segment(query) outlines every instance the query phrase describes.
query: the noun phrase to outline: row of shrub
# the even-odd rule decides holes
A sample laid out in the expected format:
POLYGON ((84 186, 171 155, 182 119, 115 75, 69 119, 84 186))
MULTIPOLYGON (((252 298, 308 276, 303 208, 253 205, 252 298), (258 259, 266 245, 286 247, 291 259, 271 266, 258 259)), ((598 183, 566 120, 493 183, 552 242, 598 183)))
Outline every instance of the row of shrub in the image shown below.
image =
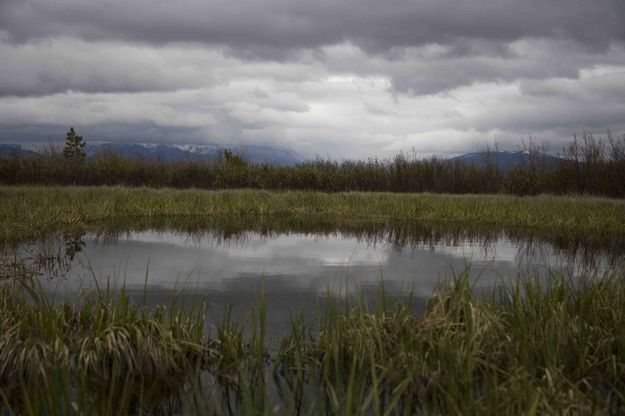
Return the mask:
POLYGON ((604 140, 585 133, 582 138, 576 138, 561 152, 559 161, 546 160, 538 147, 532 144, 528 147, 522 163, 511 167, 499 166, 494 152, 486 152, 483 163, 469 164, 463 161, 439 159, 417 159, 400 154, 389 160, 370 159, 366 161, 318 159, 293 166, 252 165, 237 157, 223 157, 213 163, 191 160, 169 163, 151 160, 126 158, 114 153, 107 153, 85 161, 67 160, 60 155, 52 153, 39 157, 10 157, 0 159, 0 182, 7 184, 80 185, 90 186, 107 185, 214 189, 237 188, 317 190, 330 192, 349 191, 429 192, 442 193, 502 193, 529 195, 542 193, 563 194, 588 194, 615 197, 625 197, 625 134, 619 136, 611 134, 604 140))

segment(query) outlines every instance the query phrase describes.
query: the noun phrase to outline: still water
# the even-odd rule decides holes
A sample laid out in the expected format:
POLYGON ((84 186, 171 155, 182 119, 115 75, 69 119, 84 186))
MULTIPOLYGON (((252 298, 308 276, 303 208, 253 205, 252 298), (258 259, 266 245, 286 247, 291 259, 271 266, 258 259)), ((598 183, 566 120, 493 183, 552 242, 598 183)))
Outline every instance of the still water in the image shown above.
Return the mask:
POLYGON ((518 276, 537 275, 546 280, 554 272, 581 279, 590 269, 594 275, 608 271, 624 258, 620 244, 610 244, 608 249, 565 239, 541 239, 504 231, 470 232, 463 230, 440 230, 425 226, 403 227, 376 226, 313 229, 271 230, 249 227, 232 232, 217 228, 185 230, 167 228, 109 232, 90 230, 62 233, 55 237, 17 247, 16 256, 35 270, 44 287, 56 296, 67 299, 98 287, 125 287, 134 298, 146 298, 150 304, 168 304, 174 292, 186 302, 203 302, 216 317, 232 306, 235 313, 253 308, 262 293, 266 300, 269 325, 273 331, 287 329, 293 312, 302 311, 308 316, 329 293, 339 297, 357 294, 374 298, 379 295, 381 281, 388 296, 410 297, 416 308, 421 308, 442 280, 467 271, 478 290, 486 292, 500 284, 512 283, 518 276))
POLYGON ((267 292, 301 292, 311 294, 351 291, 379 285, 382 280, 388 291, 412 292, 417 295, 428 295, 441 280, 468 269, 477 286, 489 286, 514 279, 519 272, 544 274, 549 270, 574 276, 582 273, 590 267, 609 267, 608 257, 600 251, 591 258, 583 253, 559 248, 548 242, 513 239, 503 232, 485 237, 433 238, 423 239, 415 238, 399 242, 382 233, 364 236, 342 231, 318 233, 289 232, 267 233, 249 231, 227 236, 218 231, 185 232, 145 230, 119 233, 113 237, 94 233, 60 237, 21 247, 19 257, 40 261, 40 276, 48 277, 48 285, 71 291, 93 286, 95 280, 100 284, 123 285, 129 289, 172 289, 227 293, 257 292, 262 288, 267 292))

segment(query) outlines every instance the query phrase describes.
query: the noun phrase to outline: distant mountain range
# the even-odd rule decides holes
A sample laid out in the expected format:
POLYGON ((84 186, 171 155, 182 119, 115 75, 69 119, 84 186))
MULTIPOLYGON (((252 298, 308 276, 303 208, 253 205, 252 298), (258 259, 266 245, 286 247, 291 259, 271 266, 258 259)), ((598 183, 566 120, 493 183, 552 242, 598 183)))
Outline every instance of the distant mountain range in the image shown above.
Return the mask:
MULTIPOLYGON (((148 160, 158 160, 166 162, 174 162, 186 160, 197 160, 209 162, 215 161, 226 149, 242 157, 252 164, 267 164, 289 166, 294 165, 304 159, 292 150, 263 146, 248 145, 234 146, 228 146, 211 144, 203 145, 138 144, 104 143, 93 145, 86 145, 84 149, 88 159, 110 152, 116 153, 124 157, 139 158, 144 158, 148 160)), ((0 156, 37 156, 37 152, 23 148, 18 144, 0 144, 0 156)))
MULTIPOLYGON (((529 151, 482 151, 469 153, 449 159, 450 160, 480 166, 484 166, 489 161, 497 164, 501 169, 506 169, 526 163, 531 155, 529 151)), ((563 161, 563 159, 555 156, 540 152, 534 152, 533 156, 537 162, 543 164, 547 167, 555 166, 563 161)))
POLYGON ((159 144, 127 144, 105 143, 96 145, 88 145, 84 148, 88 158, 108 152, 114 152, 126 157, 143 158, 150 160, 159 160, 167 162, 175 162, 183 160, 200 160, 208 162, 214 161, 227 150, 246 159, 251 164, 265 164, 291 166, 302 160, 301 156, 290 150, 271 147, 250 145, 230 146, 210 144, 204 145, 181 145, 159 144))
MULTIPOLYGON (((292 166, 306 159, 291 150, 262 146, 247 145, 235 146, 228 146, 211 144, 203 145, 138 144, 103 143, 105 144, 87 145, 84 149, 88 159, 109 152, 113 152, 125 157, 138 158, 168 162, 174 162, 186 160, 199 160, 209 162, 215 161, 226 150, 243 157, 252 164, 266 164, 286 166, 292 166)), ((483 166, 490 160, 503 169, 507 169, 527 162, 530 155, 529 151, 487 151, 467 153, 447 160, 483 166)), ((39 154, 35 151, 22 148, 20 144, 0 144, 0 157, 21 156, 35 156, 39 154)), ((548 166, 554 166, 562 161, 562 158, 539 152, 534 154, 538 161, 548 166)))

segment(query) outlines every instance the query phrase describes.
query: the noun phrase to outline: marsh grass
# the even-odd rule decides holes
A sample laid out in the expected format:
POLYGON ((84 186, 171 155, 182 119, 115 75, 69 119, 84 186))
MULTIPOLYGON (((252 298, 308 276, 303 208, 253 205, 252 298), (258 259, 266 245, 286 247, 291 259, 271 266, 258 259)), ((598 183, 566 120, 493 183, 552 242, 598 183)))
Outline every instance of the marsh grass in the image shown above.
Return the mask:
POLYGON ((0 305, 2 312, 0 319, 0 383, 1 399, 5 408, 29 414, 68 414, 80 409, 80 413, 132 413, 142 409, 160 408, 175 405, 174 399, 199 369, 212 359, 211 350, 205 345, 203 331, 204 317, 199 310, 185 312, 174 305, 148 309, 143 305, 132 304, 123 288, 114 295, 112 291, 100 291, 69 303, 55 304, 41 288, 28 281, 5 282, 0 289, 0 305))
POLYGON ((0 242, 13 242, 39 238, 60 227, 72 229, 119 219, 132 219, 137 222, 152 221, 168 217, 178 217, 192 223, 213 221, 217 218, 234 218, 253 217, 259 220, 274 218, 286 219, 292 223, 322 218, 335 220, 373 222, 413 222, 421 221, 464 224, 473 226, 535 229, 541 233, 598 236, 606 238, 625 235, 625 201, 585 197, 558 197, 552 196, 518 197, 499 195, 451 195, 429 194, 355 193, 329 193, 294 191, 281 192, 250 190, 213 191, 109 187, 0 187, 0 242))
POLYGON ((202 306, 186 308, 176 298, 166 307, 147 308, 143 303, 132 303, 123 288, 115 292, 106 290, 61 304, 51 302, 38 286, 5 283, 0 289, 0 385, 2 408, 9 413, 42 414, 106 413, 125 414, 147 413, 154 414, 408 414, 611 414, 625 412, 625 284, 622 267, 608 275, 573 279, 560 275, 520 276, 514 285, 500 287, 478 296, 465 272, 441 284, 422 311, 416 313, 410 298, 392 299, 382 291, 376 303, 363 298, 327 298, 315 321, 307 322, 295 313, 290 330, 278 337, 276 348, 267 337, 266 316, 267 305, 262 294, 248 321, 234 320, 227 311, 213 330, 206 331, 202 306))
POLYGON ((305 336, 301 330, 293 331, 283 344, 283 351, 289 358, 279 370, 291 374, 295 386, 312 379, 322 387, 324 401, 333 413, 414 414, 512 414, 607 413, 624 411, 625 366, 623 352, 625 347, 623 282, 619 277, 574 283, 559 276, 552 276, 546 284, 533 277, 485 299, 476 298, 465 275, 445 285, 431 297, 423 316, 415 316, 408 305, 400 303, 387 310, 368 311, 360 306, 325 319, 314 336, 305 336))

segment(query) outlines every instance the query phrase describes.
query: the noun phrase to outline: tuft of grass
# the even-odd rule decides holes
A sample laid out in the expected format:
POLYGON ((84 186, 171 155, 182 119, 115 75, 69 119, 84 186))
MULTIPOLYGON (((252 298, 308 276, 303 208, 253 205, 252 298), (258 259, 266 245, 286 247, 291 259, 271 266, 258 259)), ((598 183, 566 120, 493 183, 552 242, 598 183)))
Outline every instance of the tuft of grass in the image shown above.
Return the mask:
POLYGON ((107 413, 130 413, 144 409, 157 409, 171 404, 194 375, 213 359, 214 353, 206 344, 203 331, 204 317, 200 310, 188 312, 178 308, 160 307, 153 309, 131 303, 123 288, 115 295, 111 292, 90 295, 74 303, 55 304, 34 283, 25 282, 0 285, 0 400, 5 407, 29 414, 68 412, 77 406, 84 412, 107 413))

